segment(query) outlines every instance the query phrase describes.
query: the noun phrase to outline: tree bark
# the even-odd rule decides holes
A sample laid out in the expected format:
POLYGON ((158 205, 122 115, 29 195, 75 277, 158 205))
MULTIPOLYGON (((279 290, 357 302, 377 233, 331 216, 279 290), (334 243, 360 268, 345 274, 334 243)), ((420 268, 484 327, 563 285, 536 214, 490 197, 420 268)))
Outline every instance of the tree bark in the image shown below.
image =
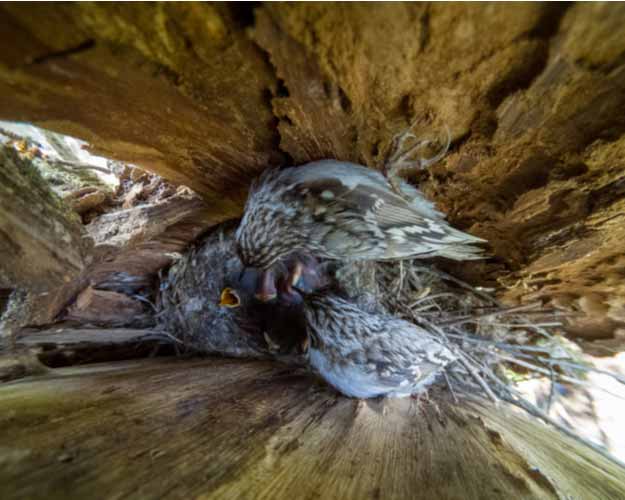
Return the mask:
POLYGON ((82 272, 86 266, 85 259, 91 245, 78 218, 50 189, 30 161, 21 159, 15 150, 0 149, 0 256, 0 289, 18 289, 29 292, 26 301, 12 322, 18 325, 25 322, 44 323, 50 322, 75 291, 69 286, 82 272), (63 293, 57 293, 62 288, 63 293))
POLYGON ((74 213, 62 204, 62 201, 51 192, 30 161, 20 159, 17 152, 6 149, 0 151, 0 231, 2 235, 2 279, 0 286, 4 287, 21 285, 40 291, 70 280, 84 268, 84 255, 86 248, 82 225, 74 213))
POLYGON ((248 182, 267 166, 331 157, 379 168, 392 137, 413 122, 418 138, 438 137, 447 125, 452 135, 452 148, 442 163, 412 177, 460 229, 468 230, 490 241, 494 259, 454 269, 467 280, 499 288, 501 298, 511 303, 538 299, 581 314, 568 324, 569 333, 591 339, 611 338, 625 326, 625 290, 622 285, 623 194, 625 111, 625 8, 617 4, 524 4, 510 5, 411 4, 230 6, 226 5, 142 4, 119 8, 104 4, 1 6, 0 42, 9 49, 0 53, 0 114, 4 119, 25 120, 88 140, 95 152, 137 164, 202 194, 216 223, 240 214, 248 182))
POLYGON ((423 402, 409 399, 360 402, 337 395, 310 376, 274 363, 210 359, 191 362, 147 360, 53 370, 51 374, 0 386, 0 432, 4 458, 0 467, 0 491, 2 498, 83 498, 87 496, 160 498, 433 498, 466 499, 535 498, 621 498, 625 493, 625 477, 621 468, 536 422, 530 422, 503 405, 496 407, 483 401, 453 401, 435 394, 423 402))

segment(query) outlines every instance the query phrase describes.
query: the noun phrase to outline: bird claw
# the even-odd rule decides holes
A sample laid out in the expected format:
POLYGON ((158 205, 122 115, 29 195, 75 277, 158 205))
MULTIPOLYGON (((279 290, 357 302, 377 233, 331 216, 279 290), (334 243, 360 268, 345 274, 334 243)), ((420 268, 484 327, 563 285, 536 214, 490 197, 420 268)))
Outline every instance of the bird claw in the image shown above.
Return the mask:
POLYGON ((415 153, 427 146, 437 142, 436 140, 428 139, 418 140, 412 130, 416 122, 415 121, 403 132, 394 137, 388 154, 384 162, 383 169, 384 174, 390 184, 393 191, 405 198, 406 196, 400 189, 400 172, 414 169, 423 170, 442 159, 449 149, 451 142, 451 133, 449 128, 446 124, 444 125, 447 137, 446 143, 439 152, 429 158, 414 157, 415 153), (404 150, 405 143, 410 139, 414 139, 417 143, 404 150))

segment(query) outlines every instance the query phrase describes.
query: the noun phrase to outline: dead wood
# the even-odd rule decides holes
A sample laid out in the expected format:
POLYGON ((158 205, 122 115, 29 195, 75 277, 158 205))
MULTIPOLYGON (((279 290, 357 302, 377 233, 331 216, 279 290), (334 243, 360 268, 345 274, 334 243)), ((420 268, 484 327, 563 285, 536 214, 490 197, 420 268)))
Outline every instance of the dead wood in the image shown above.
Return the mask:
POLYGON ((496 408, 486 402, 463 401, 459 405, 433 394, 429 400, 417 401, 412 399, 360 402, 338 396, 306 374, 268 363, 215 359, 191 362, 147 360, 55 370, 50 376, 38 377, 0 386, 0 434, 4 449, 0 485, 1 498, 82 498, 93 494, 94 487, 108 496, 239 498, 448 498, 461 499, 538 498, 620 498, 625 491, 624 471, 589 450, 547 428, 517 414, 504 404, 496 408))

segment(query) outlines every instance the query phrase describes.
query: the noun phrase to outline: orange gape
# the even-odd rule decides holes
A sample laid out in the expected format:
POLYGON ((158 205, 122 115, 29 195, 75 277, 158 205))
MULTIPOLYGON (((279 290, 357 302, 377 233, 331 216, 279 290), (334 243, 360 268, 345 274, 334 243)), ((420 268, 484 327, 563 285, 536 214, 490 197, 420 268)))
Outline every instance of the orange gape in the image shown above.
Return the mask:
POLYGON ((241 302, 240 298, 237 293, 233 289, 229 288, 224 288, 221 293, 219 305, 223 307, 235 308, 240 306, 241 302))

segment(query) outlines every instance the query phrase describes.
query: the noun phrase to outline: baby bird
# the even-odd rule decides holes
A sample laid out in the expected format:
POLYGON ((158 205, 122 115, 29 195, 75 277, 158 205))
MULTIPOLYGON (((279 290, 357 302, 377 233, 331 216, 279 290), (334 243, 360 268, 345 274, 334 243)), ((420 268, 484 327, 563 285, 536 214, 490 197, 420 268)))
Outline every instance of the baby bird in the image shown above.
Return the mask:
POLYGON ((282 305, 297 305, 302 303, 302 293, 310 293, 327 285, 329 277, 327 273, 328 263, 321 264, 318 260, 306 255, 294 253, 274 265, 271 269, 263 271, 255 267, 245 267, 235 279, 229 281, 235 281, 239 290, 243 291, 248 300, 252 299, 262 302, 276 301, 282 305))
POLYGON ((452 228, 444 219, 444 215, 416 189, 405 183, 401 183, 401 189, 411 201, 393 191, 382 173, 352 163, 330 160, 323 160, 280 170, 272 169, 263 174, 253 186, 246 204, 244 214, 236 233, 237 248, 244 265, 268 270, 282 259, 296 252, 324 259, 343 260, 392 260, 441 256, 456 260, 479 259, 481 250, 473 245, 485 241, 452 228))
POLYGON ((381 396, 404 397, 421 392, 457 357, 425 330, 413 324, 389 315, 366 312, 354 304, 335 295, 315 293, 306 297, 304 303, 304 311, 309 342, 308 351, 310 365, 331 385, 346 396, 361 398, 369 398, 381 396))
POLYGON ((329 278, 324 267, 315 260, 299 256, 297 262, 303 262, 302 269, 294 270, 294 259, 286 259, 284 265, 279 267, 279 273, 275 275, 275 284, 270 301, 258 297, 258 289, 262 290, 266 283, 262 283, 264 276, 257 268, 243 268, 237 272, 228 274, 223 281, 225 286, 221 291, 219 305, 232 310, 236 317, 242 331, 252 333, 260 331, 270 351, 285 354, 297 352, 305 344, 306 336, 305 319, 302 306, 304 294, 313 293, 320 288, 327 286, 329 278))

